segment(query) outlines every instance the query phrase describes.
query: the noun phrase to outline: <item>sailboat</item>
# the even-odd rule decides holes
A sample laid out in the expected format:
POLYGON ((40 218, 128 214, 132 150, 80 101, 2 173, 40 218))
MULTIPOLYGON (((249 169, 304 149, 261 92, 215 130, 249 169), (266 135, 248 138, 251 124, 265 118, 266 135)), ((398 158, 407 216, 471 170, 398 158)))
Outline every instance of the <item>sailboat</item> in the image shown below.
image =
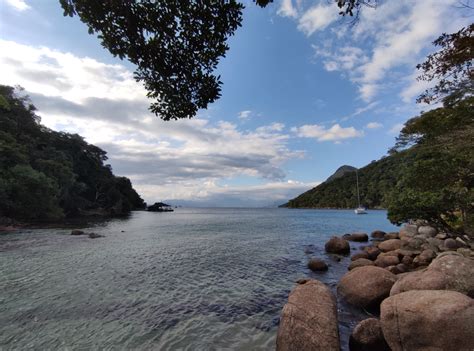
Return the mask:
POLYGON ((356 168, 356 181, 357 189, 358 207, 353 211, 357 214, 367 214, 366 208, 362 206, 361 207, 360 200, 359 186, 358 177, 358 172, 356 168))

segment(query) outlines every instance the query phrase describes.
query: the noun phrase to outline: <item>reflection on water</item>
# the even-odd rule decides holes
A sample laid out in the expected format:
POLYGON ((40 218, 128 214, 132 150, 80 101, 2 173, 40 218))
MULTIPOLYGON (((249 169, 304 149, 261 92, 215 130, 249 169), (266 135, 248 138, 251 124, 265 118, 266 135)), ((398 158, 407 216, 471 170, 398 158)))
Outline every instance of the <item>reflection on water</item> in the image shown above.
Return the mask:
MULTIPOLYGON (((339 263, 324 253, 324 242, 332 235, 354 231, 393 230, 384 211, 373 211, 365 216, 355 216, 352 211, 267 209, 181 209, 171 213, 134 212, 130 218, 97 223, 86 229, 106 236, 95 240, 84 236, 69 236, 70 229, 32 229, 0 236, 0 349, 74 349, 109 348, 213 350, 217 349, 268 350, 274 347, 280 311, 297 279, 306 275, 319 279, 334 289, 339 277, 346 272, 348 257, 339 263), (331 267, 327 273, 310 273, 306 267, 307 259, 313 256, 324 257, 331 267)), ((340 328, 344 341, 361 314, 340 303, 340 328)))

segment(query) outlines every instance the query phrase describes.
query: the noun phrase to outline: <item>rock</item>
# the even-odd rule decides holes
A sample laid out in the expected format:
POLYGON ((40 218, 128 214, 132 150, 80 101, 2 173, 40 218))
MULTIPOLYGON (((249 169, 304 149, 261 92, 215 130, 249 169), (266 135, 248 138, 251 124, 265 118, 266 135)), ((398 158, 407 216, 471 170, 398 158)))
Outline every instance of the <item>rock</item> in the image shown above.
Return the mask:
POLYGON ((320 282, 315 280, 310 280, 304 284, 296 286, 290 294, 288 300, 282 311, 277 335, 276 346, 276 350, 282 351, 285 350, 328 350, 339 351, 340 347, 337 314, 337 305, 335 297, 327 286, 320 282))
POLYGON ((425 269, 409 273, 395 283, 391 290, 390 295, 395 295, 406 291, 415 290, 451 290, 460 292, 469 296, 474 297, 474 261, 456 253, 454 254, 440 255, 425 269))
POLYGON ((404 249, 413 250, 421 250, 421 246, 425 243, 425 241, 421 239, 409 238, 404 238, 403 240, 402 238, 402 243, 401 247, 404 249))
POLYGON ((309 281, 311 280, 307 278, 301 278, 297 280, 296 283, 299 284, 304 284, 308 282, 309 281))
POLYGON ((71 235, 81 235, 85 234, 85 232, 81 230, 75 229, 71 231, 71 235))
POLYGON ((308 265, 307 265, 310 270, 315 271, 327 271, 328 269, 328 265, 323 260, 315 258, 313 258, 309 260, 308 265))
POLYGON ((349 342, 349 347, 350 351, 391 351, 387 344, 383 335, 381 325, 379 320, 375 318, 370 318, 362 321, 354 328, 350 337, 349 342))
POLYGON ((473 257, 474 259, 474 251, 468 248, 458 248, 456 251, 456 252, 461 254, 462 256, 467 257, 473 257))
POLYGON ((338 293, 348 302, 353 305, 365 308, 377 307, 382 300, 389 295, 391 288, 397 279, 395 275, 382 268, 373 266, 364 266, 350 271, 343 276, 340 281, 337 288, 338 293))
POLYGON ((400 229, 399 233, 399 237, 401 238, 408 237, 412 237, 417 234, 417 226, 415 225, 405 225, 404 227, 400 229))
POLYGON ((447 238, 447 234, 445 233, 440 233, 436 235, 435 238, 442 240, 446 239, 447 238))
POLYGON ((374 247, 368 247, 364 249, 367 253, 369 255, 369 259, 374 260, 376 259, 381 252, 378 248, 374 247))
POLYGON ((384 231, 376 230, 371 233, 371 237, 375 239, 383 239, 386 233, 384 231))
POLYGON ((399 234, 396 232, 393 232, 386 234, 385 237, 386 240, 395 239, 399 239, 399 234))
POLYGON ((404 264, 408 266, 410 266, 413 262, 413 258, 410 256, 404 256, 401 261, 404 264))
POLYGON ((389 239, 389 240, 382 242, 378 245, 378 247, 381 251, 385 252, 392 251, 396 250, 400 248, 402 243, 401 240, 397 239, 389 239))
POLYGON ((363 258, 367 259, 369 258, 369 254, 366 252, 364 251, 353 255, 352 257, 351 255, 351 261, 354 261, 358 259, 363 258))
POLYGON ((436 236, 437 233, 437 229, 433 227, 429 226, 422 226, 418 227, 418 233, 421 234, 425 235, 428 237, 432 237, 436 236))
POLYGON ((325 248, 326 252, 340 254, 348 254, 350 251, 350 247, 348 241, 342 238, 334 236, 325 244, 325 248))
POLYGON ((400 263, 400 261, 398 257, 396 256, 385 256, 379 255, 375 261, 375 265, 382 268, 390 266, 394 266, 400 263))
POLYGON ((436 253, 433 250, 427 249, 423 251, 422 250, 421 254, 414 259, 413 262, 416 265, 429 265, 429 263, 436 257, 436 253))
POLYGON ((460 246, 457 241, 451 238, 447 238, 444 242, 444 247, 445 247, 450 250, 456 250, 460 246))
POLYGON ((350 270, 360 267, 365 266, 373 266, 374 264, 374 262, 368 259, 363 258, 359 258, 358 260, 352 261, 348 268, 350 270))
POLYGON ((399 273, 396 274, 404 273, 408 271, 408 268, 406 264, 402 263, 401 263, 397 265, 396 266, 396 267, 399 273))
POLYGON ((104 237, 105 236, 98 234, 94 233, 90 233, 88 234, 89 238, 93 239, 98 238, 104 237))
POLYGON ((426 290, 410 291, 386 298, 381 305, 381 325, 384 336, 388 344, 393 351, 408 350, 412 351, 431 350, 472 350, 474 343, 474 303, 472 299, 460 293, 452 291, 426 290))
POLYGON ((349 240, 347 241, 362 242, 367 242, 368 240, 369 239, 367 234, 365 233, 351 233, 353 234, 348 234, 344 235, 344 239, 349 240))
POLYGON ((468 246, 467 244, 462 238, 458 237, 455 239, 461 246, 467 247, 468 246))

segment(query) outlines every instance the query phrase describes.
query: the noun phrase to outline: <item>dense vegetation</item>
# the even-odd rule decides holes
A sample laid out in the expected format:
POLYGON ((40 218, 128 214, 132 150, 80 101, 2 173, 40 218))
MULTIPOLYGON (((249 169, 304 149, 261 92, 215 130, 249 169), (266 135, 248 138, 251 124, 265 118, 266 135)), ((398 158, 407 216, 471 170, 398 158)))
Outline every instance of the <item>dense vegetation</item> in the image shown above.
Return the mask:
MULTIPOLYGON (((408 152, 401 152, 394 155, 385 157, 380 160, 371 163, 358 171, 361 204, 369 208, 386 208, 388 204, 389 193, 396 184, 401 172, 400 171, 401 165, 414 156, 408 152)), ((356 174, 355 170, 347 172, 338 177, 329 177, 327 181, 291 200, 283 206, 293 208, 357 208, 356 174)))
POLYGON ((27 97, 21 97, 13 87, 0 85, 0 217, 27 220, 51 220, 86 214, 113 215, 125 214, 131 210, 144 207, 144 202, 132 187, 130 180, 124 177, 115 177, 110 166, 103 163, 107 160, 106 152, 95 146, 87 143, 80 135, 53 131, 40 124, 40 119, 35 113, 35 108, 27 97))

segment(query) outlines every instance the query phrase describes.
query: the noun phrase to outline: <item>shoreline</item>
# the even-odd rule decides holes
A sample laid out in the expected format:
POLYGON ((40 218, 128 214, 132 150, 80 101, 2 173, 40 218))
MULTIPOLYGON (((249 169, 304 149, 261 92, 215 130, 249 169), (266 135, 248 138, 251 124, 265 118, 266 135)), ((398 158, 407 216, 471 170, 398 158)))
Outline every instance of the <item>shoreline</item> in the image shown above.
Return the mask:
MULTIPOLYGON (((335 295, 329 287, 317 279, 307 277, 297 280, 281 313, 277 339, 277 350, 317 349, 338 350, 342 347, 352 350, 399 350, 403 349, 418 350, 421 344, 426 348, 443 346, 455 349, 468 349, 474 337, 474 242, 468 235, 458 236, 442 232, 428 225, 407 224, 397 232, 386 233, 379 230, 373 231, 370 236, 365 233, 355 233, 332 237, 325 245, 325 252, 335 255, 351 256, 348 271, 339 279, 335 295), (344 311, 345 303, 367 316, 351 329, 349 345, 341 345, 340 322, 338 314, 344 311), (459 321, 456 313, 444 313, 453 308, 461 306, 469 311, 459 321), (439 325, 449 327, 440 337, 433 332, 439 325), (456 340, 455 345, 447 344, 443 338, 456 340), (353 243, 361 244, 354 248, 353 243), (427 305, 425 301, 434 301, 427 305)), ((329 268, 321 257, 309 259, 308 268, 323 275, 329 268)))

